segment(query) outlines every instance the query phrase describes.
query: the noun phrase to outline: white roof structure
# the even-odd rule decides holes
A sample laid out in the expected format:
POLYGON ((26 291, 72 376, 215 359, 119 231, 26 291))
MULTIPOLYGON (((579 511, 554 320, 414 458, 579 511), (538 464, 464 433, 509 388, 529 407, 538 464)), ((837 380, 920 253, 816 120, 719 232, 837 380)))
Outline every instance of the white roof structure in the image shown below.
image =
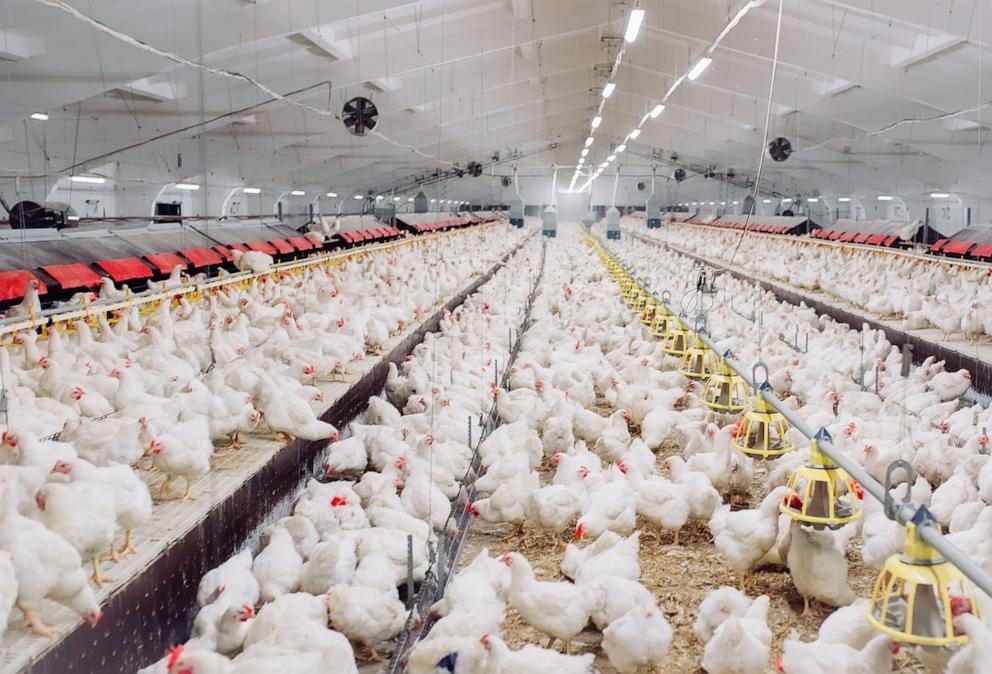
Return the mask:
MULTIPOLYGON (((496 204, 508 200, 514 189, 489 176, 509 176, 517 163, 526 199, 546 201, 552 164, 563 165, 559 187, 566 189, 587 136, 595 139, 582 165, 595 167, 615 155, 631 185, 621 188, 618 203, 646 199, 632 184, 649 178, 654 161, 663 188, 674 189, 673 170, 684 167, 688 176, 669 200, 707 198, 732 168, 737 199, 755 175, 764 137, 780 0, 639 0, 645 18, 635 42, 623 39, 634 0, 254 0, 141 0, 89 3, 76 0, 4 0, 0 16, 0 193, 24 198, 65 200, 77 205, 72 195, 98 193, 107 215, 146 215, 161 191, 186 182, 202 188, 179 192, 186 213, 272 212, 275 201, 317 202, 323 212, 358 210, 354 195, 414 194, 422 187, 429 196, 496 204), (362 95, 378 107, 378 125, 369 135, 353 136, 340 120, 344 103, 362 95), (471 163, 483 164, 483 176, 432 182, 430 177, 471 163), (62 175, 106 176, 104 185, 69 184, 62 175), (694 79, 684 77, 707 55, 713 62, 694 79), (616 91, 604 101, 603 86, 612 81, 616 91), (655 119, 648 114, 662 101, 666 107, 655 119), (718 179, 700 177, 711 166, 718 179)), ((991 69, 992 12, 978 0, 782 0, 781 35, 768 138, 789 138, 794 154, 785 162, 764 161, 761 188, 769 196, 823 195, 822 208, 837 209, 832 197, 851 196, 875 210, 878 195, 897 195, 912 212, 931 204, 931 193, 952 193, 977 209, 971 220, 987 221, 992 162, 982 146, 989 138, 991 69)))

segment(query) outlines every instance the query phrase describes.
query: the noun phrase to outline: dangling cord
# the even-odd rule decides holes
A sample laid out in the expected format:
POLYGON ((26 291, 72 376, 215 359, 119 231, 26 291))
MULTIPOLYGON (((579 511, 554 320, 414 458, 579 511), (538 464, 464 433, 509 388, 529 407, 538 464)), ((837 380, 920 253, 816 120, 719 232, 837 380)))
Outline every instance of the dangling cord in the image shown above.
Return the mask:
POLYGON ((612 195, 612 199, 611 206, 615 208, 619 177, 620 173, 621 165, 617 162, 615 169, 615 177, 612 195))
POLYGON ((771 118, 771 114, 779 56, 779 51, 784 0, 779 0, 774 48, 765 123, 762 143, 759 149, 759 161, 752 194, 751 206, 746 214, 744 227, 727 264, 717 268, 716 273, 724 272, 731 267, 738 251, 749 230, 750 221, 757 203, 758 194, 765 156, 767 152, 767 148, 771 118))

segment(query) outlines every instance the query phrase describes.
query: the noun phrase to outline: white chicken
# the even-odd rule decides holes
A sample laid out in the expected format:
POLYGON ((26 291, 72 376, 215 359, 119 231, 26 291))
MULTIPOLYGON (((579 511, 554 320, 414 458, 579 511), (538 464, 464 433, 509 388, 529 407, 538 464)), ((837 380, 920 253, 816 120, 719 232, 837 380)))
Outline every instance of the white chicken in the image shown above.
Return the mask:
POLYGON ((763 595, 754 600, 742 616, 731 615, 718 627, 704 649, 702 666, 710 674, 764 674, 768 669, 771 638, 771 631, 767 624, 769 596, 763 595))
POLYGON ((731 511, 729 506, 723 506, 715 512, 709 523, 709 527, 714 536, 714 544, 737 574, 741 591, 746 586, 747 574, 754 564, 764 556, 776 541, 779 510, 779 504, 788 491, 788 487, 778 487, 767 495, 762 501, 758 509, 735 511, 731 511))
POLYGON ((580 632, 589 621, 591 615, 604 600, 587 586, 568 583, 542 582, 536 580, 530 563, 520 553, 507 553, 502 559, 511 569, 511 582, 509 588, 509 598, 512 605, 520 614, 526 622, 539 631, 551 637, 551 644, 556 639, 561 639, 567 652, 569 641, 580 632))
POLYGON ((658 671, 665 665, 672 639, 672 630, 660 609, 653 605, 637 607, 618 619, 610 623, 603 632, 602 646, 613 666, 622 674, 637 672, 644 667, 652 668, 658 671))

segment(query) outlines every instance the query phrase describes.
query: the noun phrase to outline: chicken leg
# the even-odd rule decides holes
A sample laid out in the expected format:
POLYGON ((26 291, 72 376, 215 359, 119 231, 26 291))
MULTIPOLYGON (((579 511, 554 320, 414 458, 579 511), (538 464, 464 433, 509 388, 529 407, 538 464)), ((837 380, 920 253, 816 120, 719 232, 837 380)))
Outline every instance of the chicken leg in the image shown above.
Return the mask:
POLYGON ((240 441, 239 436, 239 431, 235 431, 229 435, 231 442, 230 447, 234 449, 239 449, 243 447, 243 445, 240 441))
POLYGON ((166 480, 162 484, 159 489, 157 495, 159 499, 164 499, 167 492, 171 485, 173 478, 172 476, 167 476, 166 480))
POLYGON ((186 488, 182 497, 181 500, 184 501, 196 500, 195 497, 191 496, 192 482, 189 477, 185 477, 186 484, 186 488))
POLYGON ((47 625, 42 621, 35 611, 29 609, 19 602, 16 602, 17 607, 21 610, 25 620, 32 633, 49 638, 58 634, 58 631, 47 625))
POLYGON ((137 549, 133 546, 132 537, 132 529, 125 529, 125 536, 124 545, 117 551, 121 558, 125 558, 130 555, 137 554, 137 549))
POLYGON ((116 563, 121 561, 122 557, 117 550, 114 545, 113 541, 111 541, 109 553, 106 557, 102 557, 102 561, 112 561, 116 563))
POLYGON ((106 584, 114 582, 114 579, 103 576, 100 574, 98 557, 94 557, 92 561, 93 573, 90 580, 98 587, 101 587, 106 584))

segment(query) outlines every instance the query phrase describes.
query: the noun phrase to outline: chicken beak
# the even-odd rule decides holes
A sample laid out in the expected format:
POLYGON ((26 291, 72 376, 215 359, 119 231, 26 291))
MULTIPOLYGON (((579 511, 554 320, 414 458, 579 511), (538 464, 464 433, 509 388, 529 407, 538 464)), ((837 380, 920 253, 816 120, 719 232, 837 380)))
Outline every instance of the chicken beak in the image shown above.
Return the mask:
POLYGON ((104 614, 102 610, 84 617, 86 621, 91 628, 95 628, 98 623, 102 620, 104 614))

